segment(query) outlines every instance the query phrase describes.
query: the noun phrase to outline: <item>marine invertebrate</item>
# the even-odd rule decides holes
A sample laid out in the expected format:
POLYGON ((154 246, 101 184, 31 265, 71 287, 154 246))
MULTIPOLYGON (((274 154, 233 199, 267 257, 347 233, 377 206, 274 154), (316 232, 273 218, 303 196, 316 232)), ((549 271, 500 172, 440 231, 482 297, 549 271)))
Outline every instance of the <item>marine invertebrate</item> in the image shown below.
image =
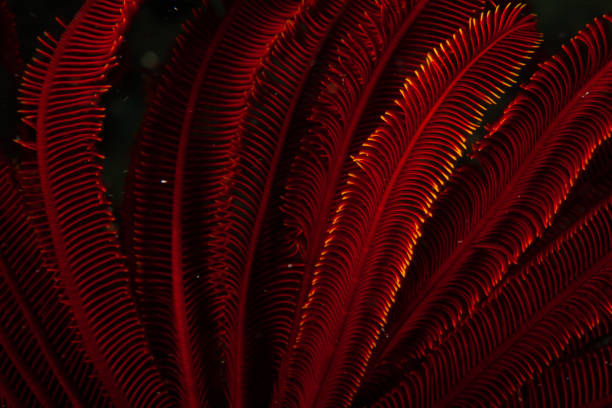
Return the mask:
POLYGON ((198 9, 182 33, 135 142, 119 238, 101 180, 101 157, 96 151, 104 112, 99 100, 124 32, 140 1, 88 0, 60 36, 43 35, 40 50, 23 75, 20 92, 23 120, 32 130, 18 137, 22 150, 18 165, 2 159, 0 222, 2 287, 0 396, 8 406, 268 406, 288 407, 389 406, 482 406, 606 404, 610 399, 610 346, 603 341, 610 332, 611 221, 610 138, 612 127, 612 52, 608 42, 609 16, 595 20, 567 44, 560 54, 540 65, 502 115, 479 136, 486 112, 511 87, 541 41, 533 17, 520 3, 496 4, 479 0, 229 1, 222 16, 198 9))

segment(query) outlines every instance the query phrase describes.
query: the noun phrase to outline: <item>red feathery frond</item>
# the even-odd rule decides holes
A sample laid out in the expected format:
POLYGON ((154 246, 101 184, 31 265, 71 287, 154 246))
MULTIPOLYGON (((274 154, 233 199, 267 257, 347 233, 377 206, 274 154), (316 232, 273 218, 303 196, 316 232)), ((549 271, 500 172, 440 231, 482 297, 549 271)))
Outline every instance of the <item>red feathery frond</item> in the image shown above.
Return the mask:
MULTIPOLYGON (((292 128, 294 133, 304 134, 300 141, 298 154, 292 163, 284 197, 284 211, 287 215, 285 222, 289 228, 282 245, 288 247, 286 252, 297 256, 282 257, 278 264, 289 266, 278 273, 282 279, 298 279, 299 287, 294 301, 297 312, 303 307, 311 284, 314 269, 338 194, 349 168, 353 166, 350 156, 381 121, 380 116, 388 109, 392 108, 406 77, 411 75, 431 49, 449 37, 483 6, 482 1, 434 1, 423 0, 408 2, 389 1, 381 2, 362 1, 351 6, 340 20, 318 64, 321 68, 314 71, 302 104, 292 128)), ((289 359, 285 359, 279 375, 278 395, 285 393, 289 359)), ((295 317, 289 335, 289 342, 293 343, 297 335, 299 320, 295 317)), ((274 399, 279 403, 281 396, 274 399)))
POLYGON ((93 147, 99 140, 103 110, 98 103, 100 95, 108 88, 104 83, 105 74, 114 62, 114 54, 120 42, 128 20, 138 4, 132 1, 88 0, 58 39, 48 34, 40 40, 39 56, 28 66, 20 92, 25 122, 35 130, 35 140, 20 140, 23 146, 32 150, 30 159, 24 161, 21 175, 33 216, 33 224, 40 238, 46 267, 56 278, 76 323, 80 341, 109 397, 115 406, 164 406, 165 395, 160 378, 154 367, 134 305, 127 289, 127 272, 118 248, 117 236, 110 230, 113 220, 101 181, 100 156, 93 147))
POLYGON ((597 20, 563 49, 564 53, 545 63, 484 140, 476 146, 472 158, 476 164, 467 166, 459 170, 437 206, 435 215, 423 236, 407 275, 411 281, 402 288, 403 293, 390 327, 389 339, 381 350, 379 360, 391 361, 394 349, 415 341, 411 347, 411 356, 420 356, 427 346, 473 311, 473 307, 501 281, 508 268, 545 230, 595 150, 610 134, 610 53, 603 20, 597 20), (439 308, 439 301, 451 307, 439 308))
POLYGON ((386 124, 371 135, 354 158, 359 168, 350 173, 339 202, 313 277, 313 284, 302 314, 295 350, 294 371, 290 374, 297 389, 292 390, 292 396, 300 396, 300 404, 307 406, 347 406, 351 401, 385 320, 422 224, 437 193, 464 147, 467 136, 476 128, 484 113, 486 105, 493 104, 539 43, 532 16, 521 17, 522 6, 508 7, 483 14, 428 56, 426 65, 416 72, 414 79, 408 79, 397 109, 387 113, 384 119, 386 124))
POLYGON ((429 347, 438 343, 450 331, 473 313, 480 301, 488 296, 503 279, 506 271, 518 258, 551 224, 554 215, 597 147, 610 136, 610 83, 611 66, 604 21, 597 20, 563 49, 564 53, 543 64, 522 93, 509 107, 500 121, 477 147, 472 157, 478 164, 461 168, 441 199, 434 216, 425 231, 408 274, 412 282, 404 286, 389 328, 389 339, 384 341, 375 359, 380 366, 375 371, 381 375, 399 364, 408 368, 413 360, 424 355, 429 347), (412 350, 398 359, 394 351, 412 350))
POLYGON ((420 367, 410 372, 397 388, 391 392, 379 406, 404 406, 401 401, 411 401, 414 406, 428 406, 435 404, 442 406, 500 406, 504 399, 516 392, 523 383, 539 373, 551 362, 568 352, 579 349, 609 330, 612 319, 610 306, 612 261, 612 201, 608 201, 588 214, 562 238, 552 243, 524 269, 507 280, 465 324, 461 324, 439 347, 434 347, 426 356, 420 367))

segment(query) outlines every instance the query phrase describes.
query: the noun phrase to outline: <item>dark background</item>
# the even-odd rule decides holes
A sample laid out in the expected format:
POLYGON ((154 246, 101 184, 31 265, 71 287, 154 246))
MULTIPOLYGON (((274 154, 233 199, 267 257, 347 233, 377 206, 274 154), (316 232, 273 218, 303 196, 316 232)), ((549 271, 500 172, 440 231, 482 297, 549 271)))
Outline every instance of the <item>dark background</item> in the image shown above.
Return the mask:
MULTIPOLYGON (((105 122, 104 139, 101 148, 106 156, 104 178, 113 202, 117 205, 121 200, 124 177, 129 161, 129 152, 134 136, 138 129, 145 107, 147 95, 151 90, 172 47, 175 37, 181 30, 181 23, 191 15, 191 10, 201 4, 202 0, 147 0, 132 23, 123 52, 120 73, 116 75, 116 84, 104 98, 108 114, 105 122)), ((611 0, 533 0, 528 2, 538 17, 539 28, 544 34, 543 54, 557 53, 561 45, 595 17, 612 10, 611 0)), ((55 16, 68 22, 81 5, 83 0, 7 0, 16 16, 21 51, 25 62, 29 60, 36 45, 36 37, 44 31, 58 32, 60 26, 55 20, 55 16)), ((0 119, 4 122, 14 122, 14 96, 9 92, 2 92, 0 103, 0 119)), ((3 90, 8 89, 5 80, 0 85, 3 90)), ((10 124, 3 129, 11 129, 10 124)), ((220 0, 212 0, 212 4, 220 0)))

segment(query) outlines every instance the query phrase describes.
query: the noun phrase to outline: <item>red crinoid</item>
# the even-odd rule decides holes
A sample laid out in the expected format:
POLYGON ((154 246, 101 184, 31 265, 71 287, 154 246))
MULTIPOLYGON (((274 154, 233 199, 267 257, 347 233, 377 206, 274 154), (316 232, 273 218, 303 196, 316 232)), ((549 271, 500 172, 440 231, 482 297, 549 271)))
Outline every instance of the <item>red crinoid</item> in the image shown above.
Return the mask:
MULTIPOLYGON (((102 157, 97 151, 105 111, 100 102, 125 29, 141 2, 137 0, 88 0, 60 35, 43 34, 37 53, 22 75, 19 96, 24 127, 18 131, 19 161, 0 156, 0 402, 8 407, 247 407, 612 406, 612 143, 612 49, 608 39, 611 17, 600 17, 573 38, 558 55, 540 64, 499 119, 481 131, 487 112, 509 90, 541 41, 533 18, 521 4, 463 0, 237 0, 210 11, 204 5, 185 26, 136 139, 119 237, 101 179, 102 157)), ((3 41, 2 60, 16 74, 21 67, 12 41, 3 41)), ((4 39, 12 38, 9 12, 1 1, 4 39)))

